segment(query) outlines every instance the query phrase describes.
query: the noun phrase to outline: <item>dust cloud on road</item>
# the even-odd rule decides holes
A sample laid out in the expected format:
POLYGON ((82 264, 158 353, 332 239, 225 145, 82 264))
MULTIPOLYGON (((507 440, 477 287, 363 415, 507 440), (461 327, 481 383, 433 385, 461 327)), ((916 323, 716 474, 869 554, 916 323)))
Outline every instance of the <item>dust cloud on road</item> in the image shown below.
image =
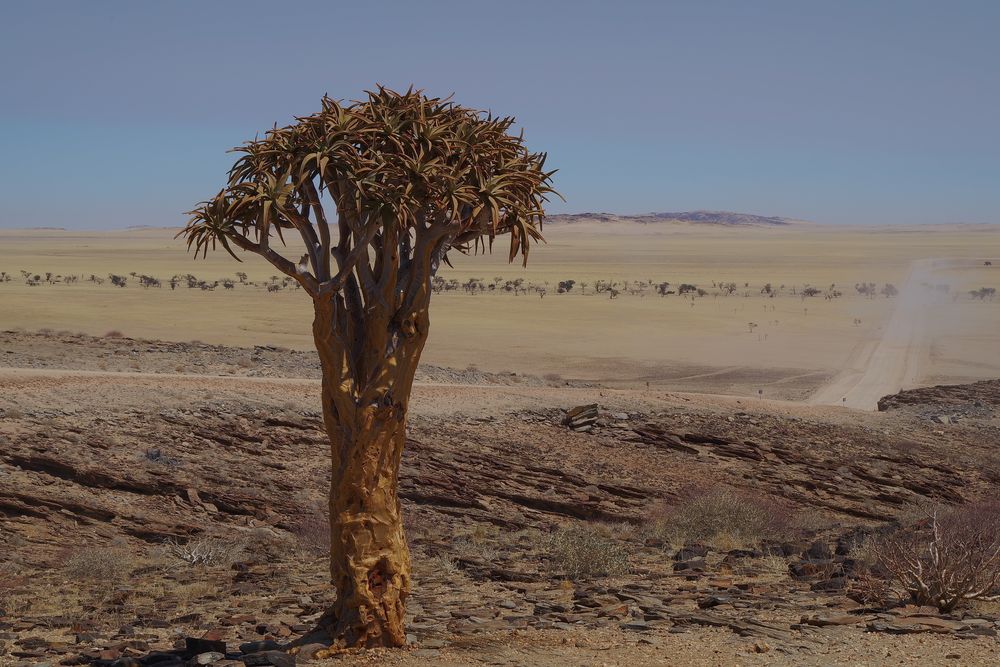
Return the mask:
POLYGON ((879 340, 861 343, 856 347, 844 369, 809 399, 809 403, 819 405, 836 405, 865 410, 876 410, 879 398, 903 389, 916 386, 930 351, 930 343, 927 329, 928 318, 932 317, 935 306, 947 298, 946 294, 934 288, 933 274, 938 269, 962 265, 961 261, 942 259, 921 259, 913 262, 906 280, 901 287, 892 315, 879 340))

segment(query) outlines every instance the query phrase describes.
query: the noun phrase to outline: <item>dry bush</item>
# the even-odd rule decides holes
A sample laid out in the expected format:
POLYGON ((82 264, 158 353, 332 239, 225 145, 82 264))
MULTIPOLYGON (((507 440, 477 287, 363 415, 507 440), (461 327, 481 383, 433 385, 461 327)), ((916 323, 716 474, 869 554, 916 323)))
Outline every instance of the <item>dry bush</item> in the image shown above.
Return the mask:
POLYGON ((103 335, 106 338, 123 338, 124 336, 122 332, 117 330, 112 330, 103 335))
POLYGON ((778 555, 766 555, 758 558, 742 558, 736 561, 731 567, 733 574, 745 577, 762 578, 787 578, 788 572, 788 560, 778 555))
POLYGON ((192 565, 221 566, 230 566, 241 558, 246 551, 247 545, 246 540, 238 540, 215 537, 197 537, 182 543, 175 541, 170 541, 165 544, 166 552, 169 556, 192 565))
POLYGON ((504 542, 504 536, 498 527, 491 524, 477 524, 469 533, 455 537, 451 541, 450 549, 464 557, 477 558, 487 562, 494 562, 500 558, 503 552, 504 542))
POLYGON ((452 586, 461 585, 470 581, 469 576, 459 565, 456 559, 447 555, 427 555, 423 550, 418 550, 412 553, 412 574, 414 579, 419 582, 435 580, 442 580, 448 582, 452 586))
POLYGON ((420 569, 426 572, 432 572, 447 579, 451 580, 464 575, 455 559, 444 555, 438 555, 420 559, 420 569))
POLYGON ((653 510, 648 529, 652 536, 671 545, 681 545, 693 542, 707 543, 722 549, 758 546, 765 538, 779 539, 790 532, 792 514, 787 507, 781 505, 768 498, 744 491, 725 487, 704 491, 694 491, 687 494, 684 500, 672 507, 653 510))
POLYGON ((892 596, 892 587, 890 582, 870 569, 866 569, 851 578, 847 596, 860 603, 871 606, 882 608, 887 606, 892 596))
POLYGON ((26 576, 18 574, 18 568, 11 562, 0 563, 0 617, 11 613, 12 601, 15 596, 14 592, 21 586, 25 585, 29 579, 26 576))
POLYGON ((11 407, 7 408, 0 409, 0 417, 10 419, 21 419, 24 417, 24 413, 16 408, 11 407))
POLYGON ((300 514, 300 518, 292 532, 300 546, 306 551, 317 556, 329 556, 331 547, 331 539, 329 517, 329 512, 323 505, 315 504, 303 510, 300 514))
POLYGON ((434 542, 446 541, 451 538, 452 532, 435 511, 424 511, 403 507, 403 522, 406 537, 411 548, 427 541, 434 542))
POLYGON ((87 547, 75 550, 65 561, 63 565, 63 571, 69 577, 75 579, 89 579, 107 583, 119 583, 125 581, 135 569, 137 565, 135 556, 122 546, 113 545, 106 547, 87 547))
POLYGON ((629 550, 611 536, 611 528, 597 524, 578 524, 567 527, 562 527, 546 536, 545 551, 549 554, 551 564, 554 568, 572 578, 587 576, 620 575, 628 573, 631 568, 629 550))
POLYGON ((942 612, 949 612, 968 600, 1000 600, 1000 500, 993 499, 954 507, 932 508, 922 520, 908 524, 872 543, 875 560, 888 571, 893 581, 900 585, 914 603, 936 607, 942 612))

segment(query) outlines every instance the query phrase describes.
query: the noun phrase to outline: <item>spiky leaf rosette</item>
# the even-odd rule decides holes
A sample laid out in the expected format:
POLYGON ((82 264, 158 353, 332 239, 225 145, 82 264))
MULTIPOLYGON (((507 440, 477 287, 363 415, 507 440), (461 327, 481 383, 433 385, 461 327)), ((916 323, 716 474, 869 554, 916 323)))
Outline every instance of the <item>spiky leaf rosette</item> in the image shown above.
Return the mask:
POLYGON ((180 233, 198 256, 220 245, 238 259, 233 246, 262 255, 283 272, 297 279, 311 295, 341 290, 348 281, 356 279, 366 294, 390 281, 402 287, 398 277, 427 255, 431 275, 450 249, 466 252, 489 248, 498 236, 510 236, 509 261, 521 255, 525 263, 532 243, 543 239, 540 232, 553 172, 544 170, 545 154, 528 152, 521 135, 510 133, 514 120, 459 106, 448 99, 430 98, 412 89, 402 94, 380 87, 363 101, 344 104, 324 96, 321 110, 234 149, 241 154, 230 171, 227 187, 192 211, 189 223, 180 233), (300 234, 306 254, 294 262, 271 247, 274 236, 284 244, 284 232, 300 234), (328 221, 323 201, 335 205, 336 221, 328 221))

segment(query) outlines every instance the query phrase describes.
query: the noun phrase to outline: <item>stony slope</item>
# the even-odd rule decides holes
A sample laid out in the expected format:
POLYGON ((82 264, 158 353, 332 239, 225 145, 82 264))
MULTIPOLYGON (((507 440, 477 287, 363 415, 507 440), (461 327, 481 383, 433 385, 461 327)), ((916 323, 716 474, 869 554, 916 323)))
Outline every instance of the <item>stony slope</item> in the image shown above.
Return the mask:
MULTIPOLYGON (((995 448, 1000 429, 997 419, 944 425, 903 413, 867 414, 737 399, 577 388, 470 386, 417 387, 401 489, 417 573, 409 624, 413 648, 386 658, 390 664, 613 664, 661 664, 666 654, 685 664, 897 664, 921 656, 931 665, 954 652, 967 664, 990 664, 997 652, 993 616, 944 618, 918 609, 873 610, 854 601, 851 541, 918 502, 965 500, 997 488, 995 448), (700 490, 722 487, 768 499, 792 520, 754 545, 711 543, 678 548, 658 535, 655 518, 700 490), (628 561, 629 571, 608 576, 572 574, 555 545, 562 530, 605 545, 603 557, 628 561), (573 432, 561 424, 564 407, 598 402, 599 418, 588 432, 573 432)), ((223 640, 235 660, 239 644, 253 640, 284 642, 308 631, 333 595, 324 581, 322 506, 329 473, 315 403, 316 381, 33 370, 0 373, 0 664, 75 663, 185 649, 185 636, 223 640), (183 561, 184 548, 200 544, 231 547, 200 566, 183 561)))

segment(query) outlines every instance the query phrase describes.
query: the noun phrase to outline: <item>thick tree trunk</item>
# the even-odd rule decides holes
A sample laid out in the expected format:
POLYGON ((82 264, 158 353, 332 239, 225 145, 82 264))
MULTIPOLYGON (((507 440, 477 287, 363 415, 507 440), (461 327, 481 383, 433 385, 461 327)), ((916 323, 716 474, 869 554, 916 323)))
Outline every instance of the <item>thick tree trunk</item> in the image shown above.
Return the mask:
POLYGON ((361 429, 348 437, 348 441, 331 444, 341 447, 346 457, 334 472, 330 492, 331 542, 331 579, 337 591, 337 600, 330 614, 334 639, 346 646, 401 646, 405 644, 404 616, 406 599, 410 591, 410 558, 402 524, 400 503, 397 496, 398 468, 405 440, 405 418, 392 417, 385 422, 371 414, 376 410, 368 408, 361 417, 361 429))
POLYGON ((379 346, 378 336, 364 337, 360 347, 347 342, 354 332, 337 324, 338 302, 317 300, 314 333, 323 369, 323 415, 330 442, 333 468, 329 500, 331 531, 330 570, 338 599, 325 615, 323 624, 338 647, 396 647, 406 644, 404 623, 405 603, 410 591, 410 558, 401 519, 401 506, 397 495, 399 467, 405 441, 406 411, 416 363, 426 337, 426 329, 389 354, 367 354, 379 346), (375 368, 359 368, 359 349, 378 361, 375 368))

